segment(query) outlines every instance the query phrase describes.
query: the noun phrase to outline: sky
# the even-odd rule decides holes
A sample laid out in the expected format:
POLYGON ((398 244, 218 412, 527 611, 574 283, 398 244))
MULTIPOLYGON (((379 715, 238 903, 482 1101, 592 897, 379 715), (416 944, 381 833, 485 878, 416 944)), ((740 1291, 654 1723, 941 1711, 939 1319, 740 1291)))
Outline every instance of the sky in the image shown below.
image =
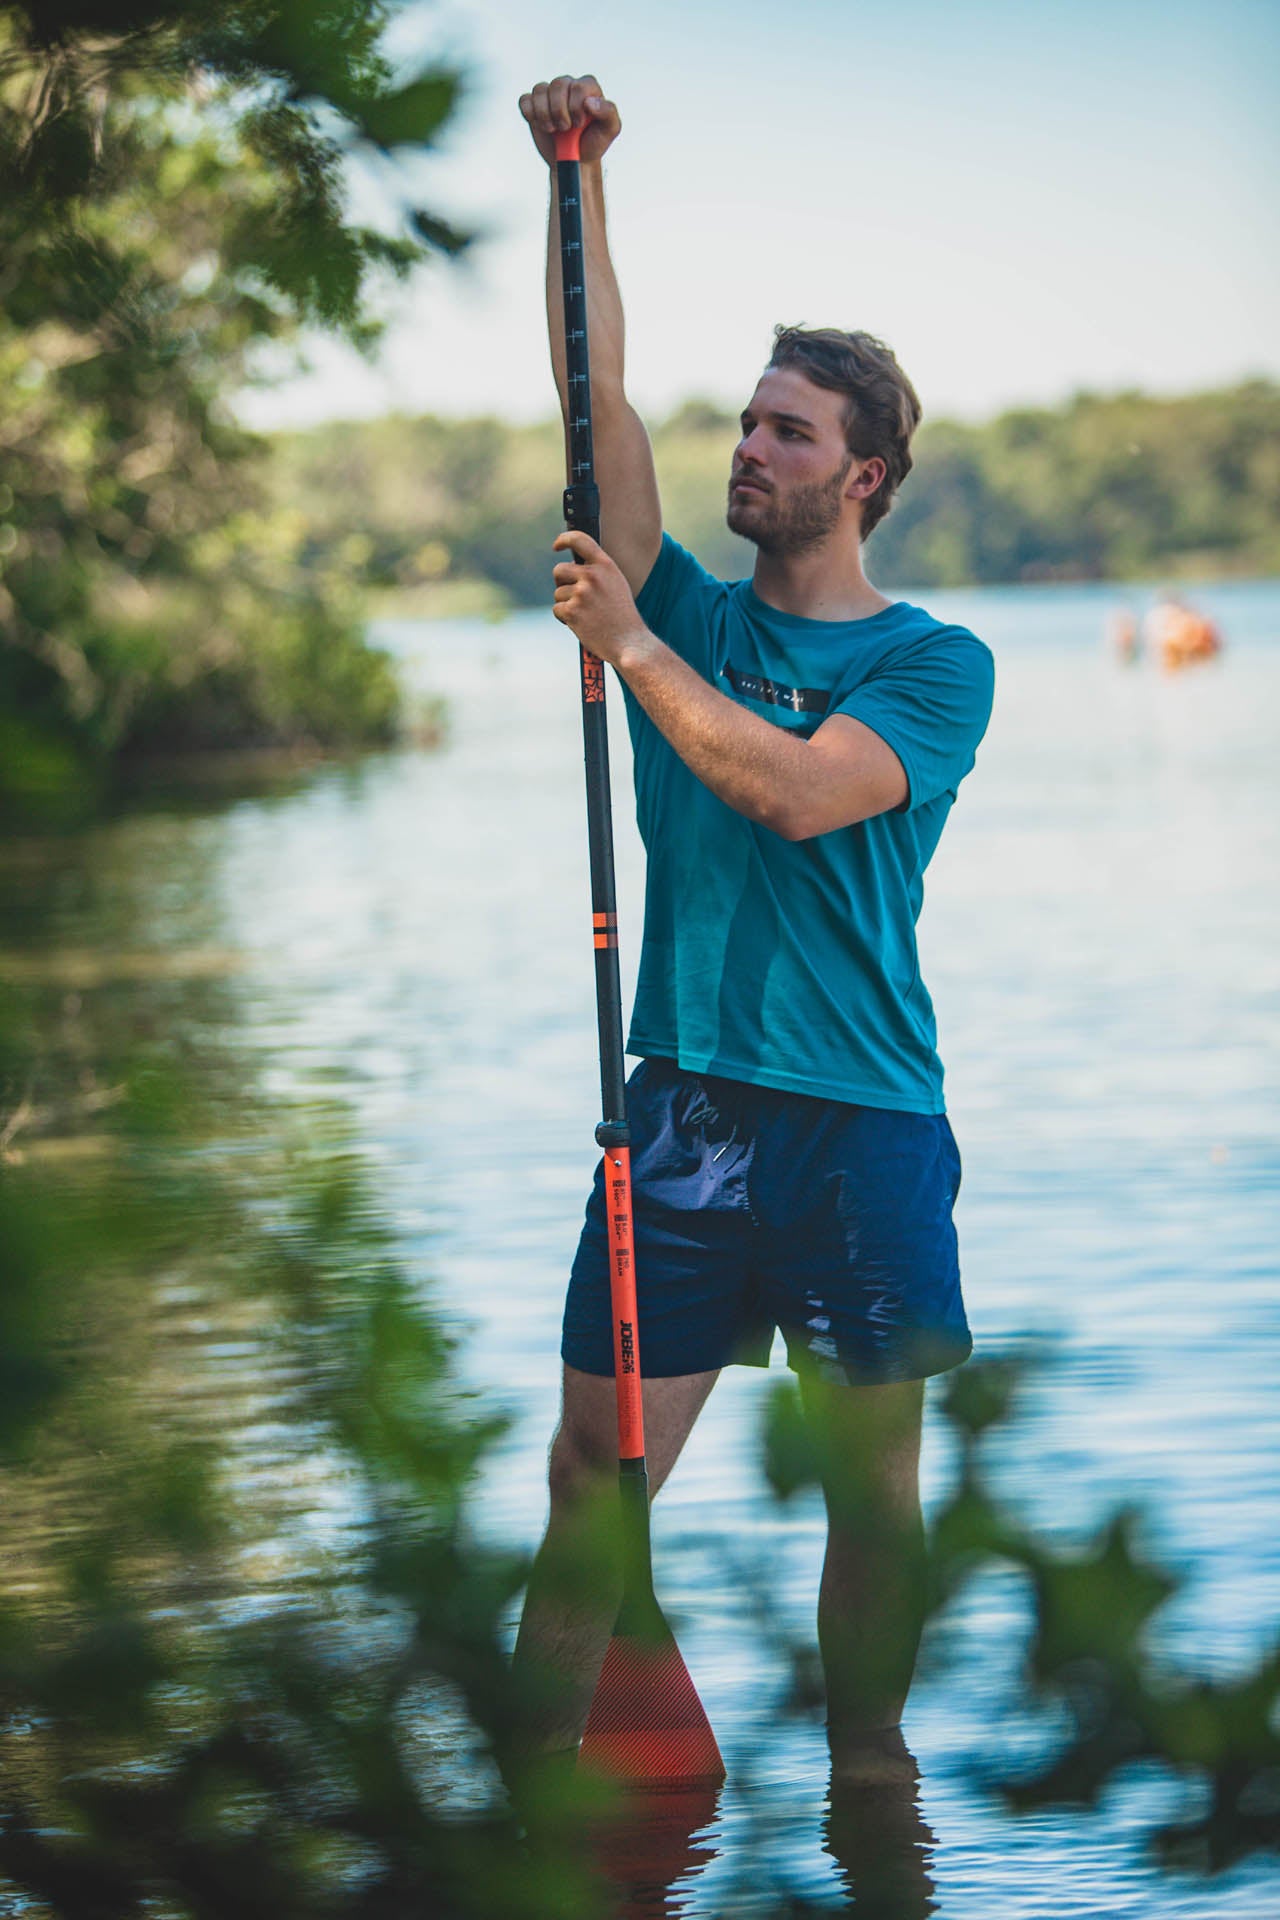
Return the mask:
MULTIPOLYGON (((667 0, 596 0, 577 11, 565 0, 414 0, 393 27, 396 52, 439 54, 467 70, 468 94, 438 153, 413 163, 412 188, 423 202, 481 234, 463 265, 428 264, 384 300, 389 329, 373 361, 321 338, 308 341, 309 375, 280 379, 241 399, 241 417, 264 428, 396 412, 540 419, 554 411, 541 299, 547 179, 515 104, 521 91, 560 72, 593 72, 621 109, 624 129, 605 166, 612 244, 628 317, 628 391, 650 419, 695 394, 740 408, 767 356, 774 323, 866 327, 892 344, 932 416, 986 417, 1012 404, 1052 404, 1077 390, 1182 392, 1280 372, 1280 0, 667 0)), ((372 218, 391 205, 387 178, 364 169, 352 182, 353 208, 372 218)))

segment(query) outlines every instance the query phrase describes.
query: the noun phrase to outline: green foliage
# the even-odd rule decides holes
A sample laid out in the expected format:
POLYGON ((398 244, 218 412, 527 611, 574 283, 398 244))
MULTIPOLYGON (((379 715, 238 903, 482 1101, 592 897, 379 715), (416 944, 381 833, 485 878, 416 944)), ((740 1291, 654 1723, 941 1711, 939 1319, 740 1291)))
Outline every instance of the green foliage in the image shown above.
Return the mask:
POLYGON ((305 531, 305 552, 315 564, 326 554, 337 555, 367 589, 411 590, 449 579, 485 579, 506 603, 537 604, 550 598, 553 541, 561 530, 562 435, 552 424, 512 429, 494 418, 459 422, 391 416, 365 423, 338 423, 274 438, 264 480, 278 512, 287 505, 305 531))
POLYGON ((870 550, 881 577, 953 586, 971 581, 1147 577, 1181 573, 1271 573, 1280 568, 1280 387, 1260 380, 1222 391, 1165 400, 1133 392, 1109 397, 1081 394, 1060 409, 1014 410, 983 426, 926 425, 919 436, 917 468, 870 550))
POLYGON ((15 750, 4 757, 0 805, 28 811, 54 787, 68 806, 67 764, 81 768, 80 792, 93 792, 93 770, 130 751, 214 744, 385 739, 396 701, 387 665, 361 647, 359 612, 342 571, 323 557, 304 568, 289 516, 269 518, 248 457, 258 444, 229 421, 222 398, 245 382, 256 349, 288 342, 304 322, 329 327, 366 346, 378 335, 368 302, 379 278, 466 243, 438 214, 406 202, 385 233, 350 222, 344 167, 362 155, 383 165, 431 147, 455 107, 460 80, 447 68, 397 75, 379 47, 392 9, 378 0, 115 4, 0 5, 0 504, 0 719, 15 750))
MULTIPOLYGON (((1280 388, 1260 381, 1230 390, 1165 401, 1141 395, 1081 396, 1060 409, 1010 412, 982 426, 927 422, 916 439, 916 469, 868 547, 870 568, 877 580, 923 587, 1026 580, 1274 572, 1280 564, 1280 388)), ((312 559, 341 550, 367 587, 410 594, 440 581, 486 581, 508 604, 539 605, 549 600, 550 545, 560 529, 563 446, 558 426, 400 417, 275 436, 264 480, 272 500, 301 514, 312 559)), ((754 552, 724 524, 726 481, 738 426, 730 415, 705 402, 690 401, 652 432, 666 526, 721 578, 749 575, 754 552)))

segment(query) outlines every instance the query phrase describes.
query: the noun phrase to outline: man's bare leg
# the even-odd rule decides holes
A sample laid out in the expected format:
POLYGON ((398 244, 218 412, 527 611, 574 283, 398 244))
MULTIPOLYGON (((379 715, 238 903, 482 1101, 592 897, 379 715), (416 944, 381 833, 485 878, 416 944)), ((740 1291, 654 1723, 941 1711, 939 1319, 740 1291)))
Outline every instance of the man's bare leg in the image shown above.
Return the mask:
MULTIPOLYGON (((531 1574, 515 1652, 515 1672, 533 1697, 530 1749, 549 1753, 574 1748, 580 1740, 621 1595, 616 1558, 607 1546, 617 1531, 606 1518, 616 1500, 618 1450, 614 1379, 592 1375, 565 1366, 562 1416, 551 1447, 549 1478, 551 1502, 548 1527, 531 1574)), ((711 1371, 643 1381, 646 1459, 651 1499, 666 1480, 719 1374, 711 1371)))
POLYGON ((898 1731, 915 1663, 924 1614, 924 1533, 917 1482, 923 1401, 923 1381, 859 1387, 837 1385, 812 1377, 802 1380, 802 1393, 821 1452, 828 1517, 828 1542, 819 1596, 818 1629, 826 1679, 833 1773, 863 1778, 888 1775, 909 1762, 898 1731))

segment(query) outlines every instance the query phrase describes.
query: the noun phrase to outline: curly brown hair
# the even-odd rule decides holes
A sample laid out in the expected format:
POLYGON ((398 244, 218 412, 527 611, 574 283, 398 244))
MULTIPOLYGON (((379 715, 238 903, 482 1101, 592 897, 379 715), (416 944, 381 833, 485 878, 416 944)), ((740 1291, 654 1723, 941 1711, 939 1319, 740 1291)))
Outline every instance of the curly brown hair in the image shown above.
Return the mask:
POLYGON ((890 348, 866 331, 845 332, 834 328, 809 329, 778 325, 769 367, 796 369, 816 385, 846 395, 845 437, 850 454, 859 459, 878 457, 885 462, 886 474, 878 489, 863 502, 861 532, 864 540, 889 510, 894 495, 912 467, 910 440, 923 414, 918 396, 890 348))

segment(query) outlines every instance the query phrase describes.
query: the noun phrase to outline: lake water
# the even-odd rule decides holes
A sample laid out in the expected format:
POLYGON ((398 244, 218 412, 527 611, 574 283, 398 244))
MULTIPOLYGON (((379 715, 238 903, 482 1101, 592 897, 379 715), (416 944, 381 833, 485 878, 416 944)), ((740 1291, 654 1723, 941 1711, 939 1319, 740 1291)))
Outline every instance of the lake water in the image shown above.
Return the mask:
MULTIPOLYGON (((1034 1344, 1043 1364, 1017 1423, 994 1438, 992 1472, 1007 1500, 1056 1539, 1079 1541, 1120 1500, 1148 1508, 1150 1544, 1186 1581, 1158 1626, 1159 1648, 1195 1670, 1226 1677, 1257 1657, 1280 1621, 1280 1318, 1276 1282, 1280 1221, 1280 583, 1241 583, 1196 593, 1229 641, 1221 661, 1179 676, 1114 661, 1102 643, 1106 615, 1138 591, 1045 587, 921 595, 986 638, 998 657, 997 713, 929 874, 921 939, 965 1172, 959 1215, 966 1298, 979 1350, 1034 1344)), ((477 1500, 484 1529, 532 1546, 544 1515, 543 1459, 558 1400, 558 1329, 563 1286, 592 1169, 598 1103, 576 670, 568 637, 544 614, 501 623, 391 624, 379 630, 416 686, 448 697, 447 744, 323 770, 289 793, 193 815, 126 820, 106 831, 145 905, 145 942, 232 947, 243 963, 227 982, 243 1057, 276 1097, 344 1102, 398 1249, 459 1333, 465 1380, 514 1421, 477 1500), (186 863, 202 874, 198 909, 174 877, 186 863)), ((762 1584, 789 1630, 810 1632, 823 1530, 817 1504, 762 1505, 756 1432, 767 1377, 739 1369, 719 1385, 654 1517, 657 1584, 730 1765, 730 1786, 662 1912, 747 1915, 771 1901, 832 1899, 841 1881, 822 1837, 825 1753, 819 1729, 778 1721, 783 1668, 759 1638, 752 1593, 762 1584)), ((1210 1882, 1156 1871, 1140 1844, 1151 1821, 1185 1807, 1139 1769, 1121 1779, 1094 1814, 1004 1815, 981 1780, 1025 1735, 1013 1699, 1027 1603, 1014 1578, 977 1585, 927 1648, 906 1720, 931 1841, 894 1913, 1102 1920, 1161 1915, 1267 1920, 1280 1910, 1280 1875, 1253 1862, 1210 1882)), ((643 868, 631 816, 620 700, 612 698, 624 990, 636 960, 643 868)), ((925 1503, 942 1498, 954 1460, 937 1419, 926 1425, 925 1503)), ((74 905, 66 907, 59 937, 77 939, 74 905)))

